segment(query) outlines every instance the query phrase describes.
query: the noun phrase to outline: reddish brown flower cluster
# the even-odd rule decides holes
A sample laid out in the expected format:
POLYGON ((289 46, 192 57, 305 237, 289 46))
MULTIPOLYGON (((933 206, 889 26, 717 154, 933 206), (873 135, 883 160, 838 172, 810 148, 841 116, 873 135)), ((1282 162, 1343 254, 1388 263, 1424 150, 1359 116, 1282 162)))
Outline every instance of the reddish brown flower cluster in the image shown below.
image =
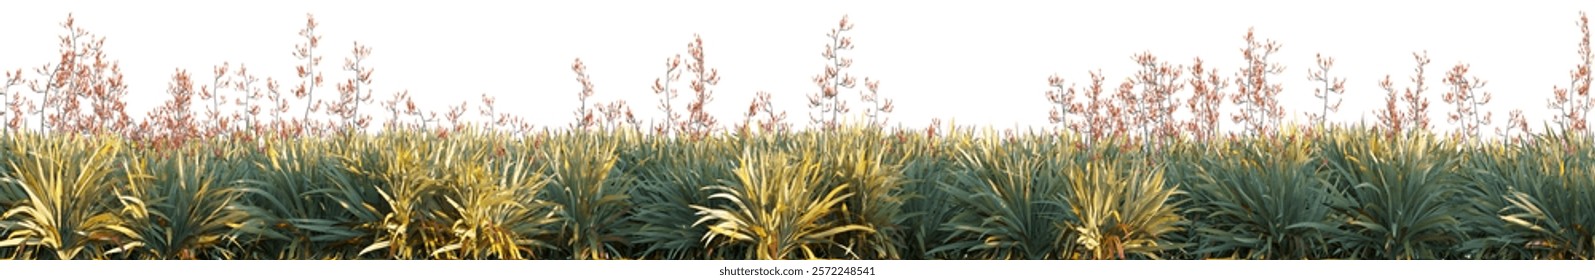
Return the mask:
POLYGON ((1553 96, 1548 108, 1558 110, 1557 114, 1553 119, 1564 131, 1581 132, 1588 132, 1588 114, 1595 105, 1595 98, 1589 95, 1592 82, 1595 82, 1595 75, 1592 75, 1592 67, 1595 67, 1595 54, 1591 50, 1589 25, 1587 15, 1581 11, 1577 24, 1581 33, 1578 52, 1581 61, 1569 73, 1571 81, 1570 86, 1566 88, 1558 86, 1553 87, 1553 96))
POLYGON ((718 85, 719 77, 717 69, 708 68, 706 65, 702 38, 695 33, 693 42, 688 44, 688 56, 691 60, 687 65, 687 71, 693 75, 693 80, 689 83, 694 93, 694 99, 688 105, 688 118, 685 123, 681 124, 681 131, 695 139, 701 139, 716 129, 717 121, 707 111, 705 107, 712 99, 712 91, 711 86, 718 85))
POLYGON ((842 33, 852 30, 853 26, 845 15, 840 21, 837 28, 833 29, 827 35, 831 40, 820 55, 828 61, 822 73, 813 78, 813 82, 819 87, 819 91, 809 96, 809 106, 813 111, 810 117, 812 123, 826 129, 834 128, 839 125, 841 115, 850 111, 845 100, 838 98, 842 90, 854 88, 856 81, 854 77, 844 71, 854 63, 852 59, 841 56, 841 51, 853 49, 852 38, 842 33))
MULTIPOLYGON (((37 129, 69 133, 88 134, 107 133, 130 135, 135 127, 130 116, 126 112, 124 98, 128 92, 118 62, 109 59, 104 51, 105 38, 96 36, 76 25, 75 18, 69 15, 61 25, 68 33, 59 37, 60 55, 55 62, 33 69, 43 79, 27 81, 28 88, 40 95, 38 103, 22 96, 10 97, 7 104, 13 117, 8 122, 10 129, 22 129, 26 124, 24 118, 28 113, 38 117, 37 129)), ((6 74, 5 94, 11 96, 10 87, 23 84, 22 73, 20 69, 6 74)))
POLYGON ((370 87, 372 80, 373 69, 363 63, 371 54, 371 48, 355 42, 351 54, 352 58, 346 59, 343 69, 350 72, 351 77, 344 82, 337 85, 339 96, 338 100, 326 107, 329 113, 338 118, 344 120, 337 129, 353 129, 357 130, 366 128, 369 124, 371 117, 361 114, 360 105, 370 103, 373 93, 370 87))
POLYGON ((1310 81, 1322 83, 1320 87, 1315 89, 1314 96, 1320 99, 1322 105, 1320 114, 1308 113, 1309 117, 1323 127, 1327 121, 1328 116, 1330 112, 1337 112, 1344 99, 1336 99, 1335 96, 1344 94, 1345 88, 1345 78, 1330 77, 1329 73, 1335 61, 1333 57, 1326 57, 1321 54, 1316 54, 1317 65, 1317 69, 1310 69, 1308 76, 1310 81))
POLYGON ((775 111, 773 104, 771 93, 763 91, 756 92, 756 98, 750 102, 748 110, 745 114, 745 118, 744 123, 737 130, 747 132, 756 127, 760 132, 769 133, 775 132, 780 133, 790 131, 790 125, 785 123, 786 113, 775 111), (756 121, 753 119, 762 114, 764 118, 756 121))
POLYGON ((1408 88, 1403 92, 1395 89, 1388 75, 1379 82, 1379 86, 1387 92, 1386 107, 1377 113, 1382 128, 1392 134, 1412 130, 1429 130, 1429 120, 1427 110, 1429 103, 1428 99, 1422 95, 1428 89, 1425 85, 1425 68, 1431 62, 1426 51, 1421 53, 1412 53, 1417 65, 1414 70, 1415 74, 1410 80, 1415 84, 1413 88, 1408 88), (1404 102, 1406 111, 1402 110, 1401 106, 1404 102))
POLYGON ((572 64, 571 69, 575 73, 577 82, 581 85, 581 89, 578 93, 578 98, 581 105, 575 113, 577 121, 574 127, 584 129, 589 128, 595 124, 595 114, 594 110, 588 108, 588 99, 592 97, 595 93, 593 84, 589 76, 586 72, 586 66, 580 58, 576 58, 572 64))
MULTIPOLYGON (((149 113, 144 121, 134 121, 125 110, 126 88, 117 62, 103 52, 105 40, 79 28, 70 14, 62 24, 59 58, 32 71, 36 78, 26 79, 22 70, 6 71, 0 93, 6 96, 6 127, 78 134, 117 134, 146 143, 172 147, 190 140, 217 137, 245 139, 323 135, 372 127, 373 70, 368 63, 373 49, 356 41, 342 68, 348 77, 335 83, 338 98, 318 99, 315 94, 326 78, 320 68, 318 21, 308 13, 294 50, 296 80, 285 93, 279 80, 251 72, 241 63, 224 62, 214 67, 209 82, 183 69, 175 69, 167 88, 168 99, 149 113), (15 94, 13 89, 25 85, 34 95, 15 94), (291 109, 300 109, 303 115, 293 116, 291 109)), ((1239 108, 1229 119, 1251 135, 1277 134, 1285 112, 1277 98, 1284 88, 1271 77, 1285 70, 1271 59, 1281 44, 1257 37, 1254 30, 1248 29, 1241 52, 1244 64, 1229 78, 1196 57, 1189 66, 1170 63, 1146 51, 1131 56, 1140 69, 1119 82, 1116 90, 1106 95, 1102 71, 1091 71, 1088 84, 1076 86, 1057 74, 1048 77, 1049 120, 1063 130, 1073 130, 1092 141, 1113 137, 1161 142, 1174 138, 1212 139, 1222 135, 1220 105, 1227 102, 1239 108), (1189 110, 1189 119, 1177 119, 1181 106, 1189 110)), ((685 53, 667 57, 665 73, 652 86, 665 116, 650 126, 658 134, 702 139, 722 128, 708 108, 721 75, 707 64, 703 37, 695 33, 685 53), (682 75, 693 94, 686 104, 675 104, 682 75)), ((397 91, 381 104, 389 113, 386 128, 439 129, 440 138, 468 126, 467 111, 475 107, 485 128, 531 131, 530 122, 496 109, 496 99, 483 93, 476 107, 467 100, 438 112, 418 108, 408 91, 397 91)), ((844 16, 828 34, 829 41, 821 55, 827 62, 822 72, 811 79, 819 89, 808 96, 811 123, 822 129, 836 128, 851 109, 842 93, 855 89, 857 79, 849 70, 854 61, 841 53, 854 47, 849 18, 844 16)), ((1554 120, 1566 132, 1588 132, 1588 115, 1595 103, 1589 92, 1595 80, 1595 56, 1591 50, 1587 16, 1580 12, 1580 62, 1569 73, 1570 85, 1555 87, 1548 108, 1556 110, 1554 120)), ((1429 129, 1426 68, 1430 62, 1427 52, 1414 52, 1416 65, 1410 88, 1397 89, 1388 74, 1378 83, 1386 92, 1386 105, 1376 113, 1380 127, 1392 133, 1429 129)), ((1458 125, 1458 136, 1480 139, 1493 114, 1482 109, 1492 99, 1482 79, 1467 76, 1471 66, 1460 62, 1446 73, 1443 101, 1453 106, 1447 120, 1458 125)), ((586 65, 578 58, 570 66, 581 86, 575 128, 623 129, 648 130, 625 101, 590 102, 596 93, 586 65)), ((1346 79, 1329 75, 1335 59, 1319 54, 1316 69, 1308 69, 1308 79, 1319 84, 1313 95, 1322 101, 1305 115, 1324 127, 1330 113, 1339 111, 1346 79)), ((758 91, 749 103, 742 123, 730 125, 741 131, 784 132, 790 129, 785 113, 774 109, 772 92, 758 91)), ((880 95, 880 80, 865 77, 858 96, 869 125, 886 126, 885 114, 894 111, 893 101, 880 95)), ((1518 109, 1496 133, 1504 137, 1529 132, 1529 124, 1518 109)), ((939 119, 923 131, 929 137, 939 136, 939 119)))
POLYGON ((663 110, 664 114, 664 122, 655 125, 654 129, 656 133, 664 135, 670 135, 676 128, 680 118, 679 114, 674 108, 675 98, 678 96, 677 89, 671 87, 672 83, 679 81, 681 74, 680 66, 683 62, 679 54, 666 59, 665 66, 666 66, 665 77, 656 79, 652 88, 655 94, 660 95, 660 100, 659 109, 663 110))
POLYGON ((1477 77, 1466 77, 1470 65, 1458 63, 1446 75, 1444 81, 1448 86, 1448 90, 1443 96, 1443 101, 1454 106, 1454 111, 1448 114, 1448 121, 1460 125, 1456 135, 1467 139, 1477 139, 1481 137, 1483 126, 1489 124, 1492 115, 1489 111, 1481 112, 1480 106, 1486 105, 1493 98, 1489 92, 1479 92, 1487 83, 1477 77))
POLYGON ((1270 75, 1282 74, 1285 69, 1282 65, 1270 62, 1270 56, 1279 51, 1281 47, 1278 43, 1271 40, 1259 41, 1254 37, 1254 29, 1249 29, 1244 38, 1248 46, 1242 50, 1245 65, 1234 79, 1237 91, 1231 100, 1234 104, 1241 106, 1241 111, 1233 116, 1232 120, 1236 123, 1245 125, 1246 131, 1255 134, 1270 134, 1275 133, 1284 115, 1284 109, 1278 102, 1278 96, 1284 90, 1280 84, 1269 80, 1270 75))
POLYGON ((1220 107, 1225 95, 1224 91, 1229 85, 1228 81, 1220 77, 1217 72, 1205 68, 1203 60, 1199 57, 1194 59, 1191 69, 1191 77, 1188 83, 1192 89, 1192 97, 1188 100, 1187 104, 1193 115, 1193 120, 1187 124, 1187 128, 1192 134, 1193 138, 1201 140, 1210 140, 1219 134, 1220 107))
MULTIPOLYGON (((588 99, 595 95, 594 86, 586 71, 585 66, 579 58, 573 63, 572 67, 582 88, 578 95, 581 105, 576 112, 577 122, 574 128, 581 129, 588 129, 599 127, 605 130, 619 129, 624 124, 629 124, 632 128, 641 129, 641 124, 624 100, 618 100, 605 104, 595 104, 589 107, 588 99)), ((520 131, 530 131, 529 125, 507 114, 498 114, 497 119, 497 125, 514 124, 520 124, 520 131)), ((484 94, 483 101, 491 107, 491 99, 484 94)), ((492 112, 484 112, 485 115, 492 116, 492 112)))

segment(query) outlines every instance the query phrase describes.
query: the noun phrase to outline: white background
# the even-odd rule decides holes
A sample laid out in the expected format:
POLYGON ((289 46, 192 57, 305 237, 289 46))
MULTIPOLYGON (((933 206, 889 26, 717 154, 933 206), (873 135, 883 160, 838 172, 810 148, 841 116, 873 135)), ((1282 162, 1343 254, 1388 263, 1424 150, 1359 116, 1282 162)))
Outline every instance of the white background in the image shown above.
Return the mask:
MULTIPOLYGON (((441 111, 485 93, 499 98, 499 107, 548 127, 570 125, 579 87, 569 67, 573 59, 582 57, 596 86, 595 102, 626 99, 642 118, 657 118, 657 98, 649 89, 667 57, 683 53, 695 32, 705 37, 709 65, 723 75, 708 109, 724 123, 738 121, 756 91, 769 91, 792 123, 807 124, 807 96, 817 91, 810 78, 822 71, 826 34, 844 14, 854 21, 854 75, 882 80, 881 94, 897 103, 891 122, 921 128, 933 118, 1000 128, 1047 125, 1046 78, 1054 73, 1084 84, 1089 70, 1104 69, 1110 88, 1135 71, 1130 56, 1145 50, 1174 63, 1186 64, 1198 55, 1228 75, 1239 68, 1246 29, 1255 26, 1259 36, 1283 44, 1276 61, 1286 65, 1282 102, 1295 118, 1318 107, 1306 75, 1317 52, 1338 58, 1333 75, 1348 78, 1346 104, 1331 119, 1340 122, 1374 121, 1370 113, 1383 104, 1384 93, 1375 82, 1389 73, 1399 89, 1410 85, 1413 52, 1427 50, 1434 62, 1428 69, 1432 124, 1445 131, 1442 74, 1457 62, 1468 62, 1496 99, 1489 107, 1498 126, 1511 108, 1525 109, 1533 127, 1548 119, 1546 107, 1554 84, 1566 87, 1576 59, 1578 12, 1595 10, 1595 1, 785 1, 10 1, 0 5, 0 69, 33 68, 53 60, 61 21, 74 12, 78 25, 106 38, 107 55, 121 63, 131 90, 130 112, 139 117, 166 98, 165 87, 175 69, 188 69, 199 81, 208 81, 211 67, 226 62, 247 64, 253 71, 294 83, 292 51, 308 12, 319 20, 327 84, 316 92, 325 99, 337 94, 332 83, 350 77, 340 67, 355 40, 373 47, 374 86, 379 100, 408 89, 425 109, 441 111)), ((691 96, 684 86, 679 105, 691 96)))

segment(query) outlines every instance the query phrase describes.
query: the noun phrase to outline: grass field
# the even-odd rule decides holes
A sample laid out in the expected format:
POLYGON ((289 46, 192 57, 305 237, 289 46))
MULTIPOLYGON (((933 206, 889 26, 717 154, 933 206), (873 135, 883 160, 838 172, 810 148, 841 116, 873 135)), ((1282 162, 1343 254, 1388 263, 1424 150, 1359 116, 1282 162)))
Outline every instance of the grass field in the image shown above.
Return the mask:
MULTIPOLYGON (((1479 106, 1490 99, 1463 63, 1446 72, 1444 97, 1457 131, 1432 132, 1423 84, 1401 91, 1385 79, 1386 101, 1376 124, 1354 126, 1285 120, 1275 69, 1267 57, 1278 44, 1246 34, 1245 67, 1231 76, 1194 64, 1171 64, 1147 53, 1134 57, 1144 69, 1109 92, 1099 72, 1083 87, 1048 78, 1055 129, 1025 132, 936 124, 923 128, 889 127, 884 120, 894 107, 870 78, 856 84, 840 51, 851 47, 845 17, 830 34, 825 71, 816 77, 809 129, 795 129, 761 92, 740 122, 704 113, 719 72, 704 63, 703 39, 694 38, 683 56, 673 57, 655 87, 667 119, 639 121, 625 103, 590 103, 594 88, 579 58, 570 67, 583 89, 571 127, 538 129, 511 114, 493 109, 493 98, 484 95, 479 108, 461 104, 441 113, 418 108, 405 91, 375 102, 367 88, 372 71, 359 63, 371 50, 356 46, 334 98, 316 97, 324 79, 313 51, 319 39, 311 16, 296 51, 298 83, 260 77, 242 68, 217 67, 210 84, 182 69, 173 74, 167 102, 138 120, 122 110, 126 93, 118 68, 99 59, 97 38, 67 20, 68 39, 59 62, 40 68, 39 78, 8 70, 3 91, 10 109, 0 151, 0 258, 39 259, 980 259, 1595 259, 1595 140, 1584 122, 1595 101, 1590 95, 1592 60, 1587 19, 1581 18, 1580 63, 1549 103, 1559 116, 1536 131, 1515 110, 1491 137, 1479 106), (684 107, 674 99, 682 86, 694 93, 684 107), (842 92, 863 92, 850 110, 842 92), (491 121, 464 121, 470 107, 491 121), (1239 107, 1233 115, 1219 114, 1225 103, 1239 107)), ((1336 111, 1344 80, 1328 74, 1334 59, 1320 56, 1316 74, 1319 117, 1336 111)), ((1419 78, 1428 56, 1415 52, 1419 78)))

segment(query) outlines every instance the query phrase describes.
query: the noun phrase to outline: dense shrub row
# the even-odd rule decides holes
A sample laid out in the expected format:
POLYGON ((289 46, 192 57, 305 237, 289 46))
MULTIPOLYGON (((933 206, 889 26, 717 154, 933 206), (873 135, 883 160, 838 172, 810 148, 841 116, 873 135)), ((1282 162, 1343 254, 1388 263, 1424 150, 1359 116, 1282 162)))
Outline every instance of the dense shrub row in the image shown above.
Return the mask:
POLYGON ((1279 135, 1200 142, 1177 140, 1150 146, 1112 139, 1097 141, 1041 133, 1011 137, 959 128, 940 135, 852 128, 824 132, 718 135, 699 140, 645 136, 628 130, 554 132, 514 137, 475 129, 449 134, 394 130, 372 135, 352 134, 294 140, 220 140, 156 149, 113 136, 13 134, 4 137, 0 256, 33 259, 1039 259, 1235 258, 1258 259, 1585 259, 1593 257, 1590 206, 1595 203, 1595 145, 1589 138, 1545 135, 1522 144, 1465 143, 1416 132, 1391 136, 1373 129, 1283 130, 1279 135))

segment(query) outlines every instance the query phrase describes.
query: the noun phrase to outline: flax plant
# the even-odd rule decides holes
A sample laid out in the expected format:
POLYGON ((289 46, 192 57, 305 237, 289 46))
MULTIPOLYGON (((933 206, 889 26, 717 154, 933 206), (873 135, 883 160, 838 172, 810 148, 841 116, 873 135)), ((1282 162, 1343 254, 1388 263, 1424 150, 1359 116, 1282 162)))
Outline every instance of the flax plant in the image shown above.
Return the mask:
POLYGON ((193 145, 180 149, 173 149, 165 156, 133 155, 128 158, 128 178, 132 192, 123 198, 125 206, 122 214, 137 234, 140 246, 134 251, 152 259, 233 259, 241 248, 232 245, 239 233, 235 226, 247 220, 249 215, 238 206, 243 195, 237 187, 242 180, 250 176, 239 160, 208 154, 204 146, 214 149, 223 149, 220 144, 193 145))
POLYGON ((709 200, 710 192, 702 187, 715 185, 722 180, 736 179, 732 163, 738 158, 729 156, 741 149, 737 143, 716 141, 682 141, 660 138, 649 138, 622 152, 625 157, 634 158, 638 186, 632 189, 632 198, 636 210, 632 216, 631 240, 641 250, 637 256, 644 258, 681 259, 722 258, 730 248, 706 246, 701 240, 709 232, 707 227, 694 224, 700 219, 692 205, 714 208, 724 207, 729 205, 718 200, 709 200))
POLYGON ((725 181, 720 185, 704 187, 714 193, 709 198, 723 200, 731 206, 713 208, 701 205, 692 205, 701 218, 695 223, 708 225, 709 233, 702 239, 712 246, 744 244, 749 248, 741 258, 765 260, 788 259, 817 259, 827 257, 822 253, 838 245, 835 238, 839 235, 855 231, 876 232, 866 225, 848 223, 835 217, 849 197, 854 195, 851 186, 845 184, 832 186, 823 184, 822 162, 814 151, 755 150, 744 147, 736 172, 737 181, 725 181))
MULTIPOLYGON (((1183 221, 1178 212, 1183 202, 1174 198, 1180 192, 1177 186, 1168 185, 1161 165, 1132 156, 1121 160, 1107 159, 1074 164, 1062 168, 1067 190, 1056 195, 1069 208, 1071 219, 1066 225, 1072 232, 1073 240, 1078 247, 1077 256, 1092 259, 1125 259, 1133 255, 1157 259, 1161 251, 1181 247, 1165 238, 1171 233, 1178 232, 1183 221)), ((1112 149, 1098 149, 1090 153, 1119 153, 1112 149)))
POLYGON ((521 157, 509 158, 495 155, 495 151, 486 149, 488 143, 505 141, 500 135, 480 132, 474 127, 466 127, 455 140, 445 142, 444 153, 441 169, 445 193, 443 199, 442 220, 448 227, 452 237, 448 243, 430 252, 431 257, 447 259, 522 259, 538 257, 538 252, 558 248, 553 241, 561 234, 560 224, 569 217, 559 212, 575 206, 557 204, 559 200, 547 200, 539 198, 549 183, 521 157))
POLYGON ((576 259, 609 259, 623 256, 617 246, 625 242, 622 230, 633 207, 629 195, 633 185, 630 176, 618 173, 615 169, 618 159, 616 150, 620 143, 612 137, 639 137, 637 132, 598 133, 573 131, 554 136, 542 149, 541 158, 546 158, 554 179, 541 195, 553 203, 560 205, 557 212, 563 223, 562 240, 576 259))
POLYGON ((837 237, 846 250, 840 254, 848 258, 883 259, 901 259, 898 243, 904 232, 901 226, 908 215, 901 210, 904 201, 902 169, 901 162, 904 158, 901 154, 888 159, 887 154, 896 143, 902 141, 888 136, 876 126, 867 123, 862 125, 849 125, 840 128, 834 133, 812 138, 800 139, 799 149, 811 149, 822 156, 824 173, 828 174, 825 185, 848 185, 855 194, 845 200, 842 220, 850 224, 866 225, 875 231, 857 231, 837 237))
POLYGON ((1329 257, 1325 235, 1307 226, 1328 222, 1333 204, 1342 197, 1331 190, 1327 170, 1322 168, 1312 139, 1303 137, 1291 140, 1277 139, 1260 139, 1223 142, 1220 148, 1199 154, 1182 163, 1192 167, 1188 190, 1193 214, 1186 216, 1203 222, 1196 228, 1198 247, 1192 254, 1202 257, 1250 259, 1308 259, 1329 257))
POLYGON ((1076 220, 1065 201, 1067 187, 1060 158, 1067 155, 1049 145, 1041 145, 1033 141, 1022 141, 1009 145, 998 142, 994 131, 986 130, 981 139, 969 139, 970 143, 956 151, 957 166, 953 171, 956 177, 942 184, 942 190, 952 198, 952 206, 960 210, 941 227, 951 233, 942 245, 932 250, 927 254, 950 254, 952 258, 1001 259, 1046 259, 1073 258, 1075 236, 1066 225, 1076 220))
POLYGON ((1367 130, 1333 133, 1322 144, 1324 156, 1337 183, 1334 190, 1347 193, 1351 201, 1335 206, 1335 222, 1310 227, 1330 234, 1331 247, 1336 249, 1335 255, 1348 258, 1403 259, 1435 259, 1451 257, 1450 247, 1460 242, 1463 232, 1461 219, 1455 214, 1462 212, 1457 202, 1462 197, 1464 177, 1459 176, 1460 157, 1455 142, 1437 139, 1431 133, 1421 132, 1400 133, 1390 138, 1373 135, 1367 130))
POLYGON ((0 225, 9 231, 0 241, 0 248, 15 248, 20 258, 50 258, 62 260, 108 258, 110 250, 124 250, 138 246, 138 235, 118 213, 121 209, 119 193, 126 191, 115 187, 127 183, 117 173, 124 167, 117 157, 126 145, 112 137, 67 135, 49 137, 32 133, 17 133, 6 136, 8 156, 5 163, 12 172, 0 178, 6 186, 21 189, 24 195, 0 216, 0 225))
POLYGON ((1564 133, 1560 135, 1543 136, 1538 140, 1547 145, 1533 146, 1520 146, 1515 155, 1508 155, 1509 160, 1501 160, 1479 164, 1484 168, 1495 167, 1500 173, 1480 173, 1483 182, 1477 186, 1476 210, 1496 210, 1492 212, 1479 211, 1473 223, 1480 223, 1484 235, 1474 239, 1466 248, 1478 258, 1547 259, 1595 259, 1595 216, 1580 209, 1595 202, 1595 173, 1590 170, 1595 164, 1595 152, 1591 148, 1595 143, 1587 136, 1575 133, 1564 133))
POLYGON ((323 192, 334 187, 334 182, 349 180, 331 176, 347 176, 337 159, 334 144, 340 139, 269 140, 262 144, 261 151, 243 159, 253 165, 253 176, 245 181, 242 191, 246 193, 242 208, 249 213, 249 219, 237 225, 242 233, 240 243, 257 249, 239 258, 256 259, 328 259, 353 257, 363 245, 347 241, 366 234, 341 225, 346 209, 338 201, 323 192), (340 246, 332 246, 337 243, 345 243, 340 246))

